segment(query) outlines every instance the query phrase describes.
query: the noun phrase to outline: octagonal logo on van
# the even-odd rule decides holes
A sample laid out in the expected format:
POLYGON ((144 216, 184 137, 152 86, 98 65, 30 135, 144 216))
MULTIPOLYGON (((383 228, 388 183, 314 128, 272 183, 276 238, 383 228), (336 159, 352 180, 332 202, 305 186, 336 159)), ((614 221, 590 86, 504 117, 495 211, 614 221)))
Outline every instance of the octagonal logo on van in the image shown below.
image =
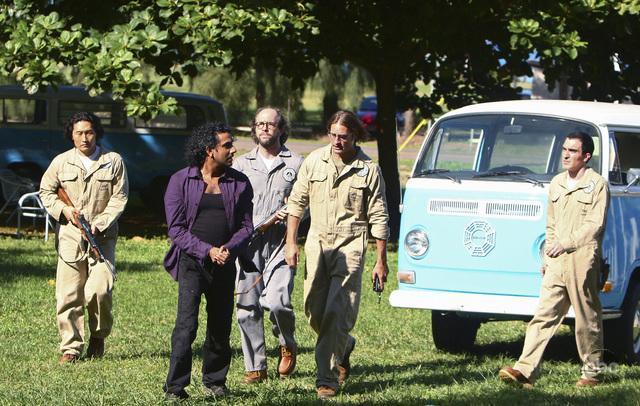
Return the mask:
POLYGON ((471 255, 472 256, 485 257, 495 246, 495 242, 496 234, 494 229, 487 221, 477 220, 472 222, 465 228, 464 235, 464 245, 471 255))

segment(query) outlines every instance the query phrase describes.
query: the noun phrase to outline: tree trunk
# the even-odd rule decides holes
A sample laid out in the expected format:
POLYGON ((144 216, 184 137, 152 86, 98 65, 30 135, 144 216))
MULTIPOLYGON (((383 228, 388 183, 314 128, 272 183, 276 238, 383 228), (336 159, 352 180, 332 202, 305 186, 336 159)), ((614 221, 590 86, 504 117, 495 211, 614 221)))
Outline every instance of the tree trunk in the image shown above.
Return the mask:
POLYGON ((389 214, 390 219, 389 224, 391 232, 389 242, 398 242, 400 223, 400 210, 399 212, 401 190, 400 186, 397 156, 397 144, 395 120, 395 104, 394 73, 392 69, 388 69, 382 68, 374 73, 378 106, 377 120, 380 126, 380 133, 378 139, 378 159, 382 172, 386 187, 386 195, 389 214))
POLYGON ((322 101, 323 107, 323 123, 327 123, 329 119, 333 114, 339 110, 338 101, 338 95, 334 92, 326 91, 322 101))
POLYGON ((404 126, 401 132, 402 136, 405 137, 409 136, 414 130, 416 125, 415 121, 416 117, 414 109, 408 109, 403 112, 404 122, 404 126))
POLYGON ((265 77, 263 69, 261 64, 256 64, 255 69, 256 91, 255 97, 256 103, 257 108, 260 108, 266 105, 266 92, 265 77))

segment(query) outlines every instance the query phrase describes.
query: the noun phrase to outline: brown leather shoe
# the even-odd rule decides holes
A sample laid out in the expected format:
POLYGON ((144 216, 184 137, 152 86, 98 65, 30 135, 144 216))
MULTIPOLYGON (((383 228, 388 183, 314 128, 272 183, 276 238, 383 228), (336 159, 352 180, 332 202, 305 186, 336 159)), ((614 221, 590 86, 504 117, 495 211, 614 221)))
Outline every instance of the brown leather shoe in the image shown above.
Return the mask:
POLYGON ((292 375, 295 369, 296 363, 296 350, 283 346, 279 346, 280 353, 278 369, 279 376, 283 378, 288 377, 292 375))
POLYGON ((60 365, 74 363, 78 360, 78 355, 70 353, 66 353, 64 354, 63 354, 59 361, 59 363, 60 365))
POLYGON ((264 370, 250 371, 245 373, 245 375, 242 381, 245 384, 253 384, 262 382, 266 380, 267 380, 268 374, 267 376, 267 371, 266 369, 264 370))
POLYGON ((353 351, 355 347, 355 339, 351 346, 346 350, 341 364, 338 365, 339 376, 338 377, 338 383, 342 386, 349 376, 351 367, 350 362, 350 356, 353 351))
POLYGON ((85 357, 88 358, 101 358, 104 354, 104 338, 95 338, 91 337, 90 340, 89 345, 87 349, 85 357))
POLYGON ((318 387, 317 388, 317 394, 318 398, 322 399, 326 399, 331 398, 336 396, 337 392, 337 390, 328 386, 322 385, 318 387))
POLYGON ((600 384, 602 382, 598 379, 594 378, 580 378, 576 383, 576 387, 582 388, 589 387, 594 387, 600 384))
POLYGON ((520 371, 508 366, 504 366, 499 372, 499 377, 502 382, 509 384, 513 384, 519 386, 523 388, 530 389, 533 387, 533 383, 520 372, 520 371))

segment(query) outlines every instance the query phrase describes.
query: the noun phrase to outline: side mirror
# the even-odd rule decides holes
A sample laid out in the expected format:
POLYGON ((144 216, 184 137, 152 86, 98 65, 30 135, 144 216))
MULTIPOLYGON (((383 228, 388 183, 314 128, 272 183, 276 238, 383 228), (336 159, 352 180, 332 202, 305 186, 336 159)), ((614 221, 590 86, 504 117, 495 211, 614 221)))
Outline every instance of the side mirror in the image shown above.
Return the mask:
POLYGON ((625 193, 627 193, 630 187, 636 185, 640 180, 640 168, 629 168, 627 172, 627 179, 628 183, 624 190, 625 193))

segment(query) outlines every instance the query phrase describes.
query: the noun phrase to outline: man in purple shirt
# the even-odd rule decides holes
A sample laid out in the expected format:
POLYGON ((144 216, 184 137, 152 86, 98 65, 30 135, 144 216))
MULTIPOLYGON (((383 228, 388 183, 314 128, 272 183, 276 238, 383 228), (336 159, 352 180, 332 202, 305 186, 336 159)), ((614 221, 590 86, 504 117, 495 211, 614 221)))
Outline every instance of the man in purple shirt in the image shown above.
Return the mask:
POLYGON ((230 130, 225 124, 209 123, 195 129, 187 143, 186 156, 189 166, 175 173, 170 179, 165 196, 165 207, 168 231, 172 244, 164 262, 165 268, 179 284, 178 308, 175 326, 173 331, 169 371, 164 389, 167 399, 186 399, 188 395, 184 388, 190 384, 192 360, 191 346, 197 334, 198 312, 202 293, 206 298, 207 322, 206 336, 202 352, 203 363, 202 374, 205 395, 218 397, 226 395, 226 377, 231 360, 230 337, 236 271, 234 261, 240 251, 246 247, 252 232, 253 193, 248 177, 230 167, 236 152, 230 130))

